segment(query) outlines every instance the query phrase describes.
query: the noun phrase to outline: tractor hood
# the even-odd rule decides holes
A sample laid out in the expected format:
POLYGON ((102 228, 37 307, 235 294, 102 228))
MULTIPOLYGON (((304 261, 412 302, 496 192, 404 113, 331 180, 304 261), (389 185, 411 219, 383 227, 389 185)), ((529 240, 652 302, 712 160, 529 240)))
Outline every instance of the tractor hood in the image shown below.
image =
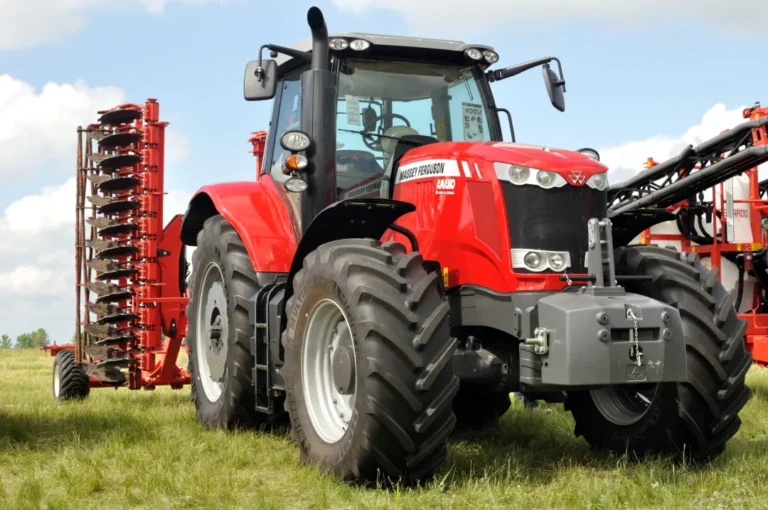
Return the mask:
POLYGON ((504 163, 523 166, 541 170, 552 171, 565 176, 569 171, 578 170, 587 178, 595 174, 607 172, 608 167, 579 152, 540 146, 501 142, 441 142, 409 150, 401 162, 401 165, 428 158, 442 157, 449 158, 471 158, 484 160, 490 163, 504 163))

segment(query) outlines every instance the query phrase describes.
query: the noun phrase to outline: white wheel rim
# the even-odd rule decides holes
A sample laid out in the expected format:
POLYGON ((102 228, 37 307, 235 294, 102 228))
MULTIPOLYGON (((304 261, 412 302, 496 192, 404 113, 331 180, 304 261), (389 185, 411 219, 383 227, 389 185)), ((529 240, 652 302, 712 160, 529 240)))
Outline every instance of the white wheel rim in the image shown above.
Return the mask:
POLYGON ((195 330, 196 340, 196 356, 199 367, 199 381, 208 400, 215 403, 221 397, 223 386, 223 379, 228 349, 228 322, 226 294, 224 288, 224 278, 220 268, 216 263, 210 263, 205 269, 201 280, 195 330))
POLYGON ((58 364, 54 365, 53 379, 53 383, 54 397, 57 398, 60 396, 60 369, 58 364))
POLYGON ((329 299, 324 299, 315 305, 310 314, 303 340, 301 357, 302 385, 308 413, 315 431, 322 440, 330 444, 338 442, 347 432, 354 408, 357 385, 355 350, 349 320, 337 303, 329 299), (343 357, 344 363, 349 362, 350 378, 334 376, 334 356, 343 357), (343 390, 338 390, 341 383, 343 390))

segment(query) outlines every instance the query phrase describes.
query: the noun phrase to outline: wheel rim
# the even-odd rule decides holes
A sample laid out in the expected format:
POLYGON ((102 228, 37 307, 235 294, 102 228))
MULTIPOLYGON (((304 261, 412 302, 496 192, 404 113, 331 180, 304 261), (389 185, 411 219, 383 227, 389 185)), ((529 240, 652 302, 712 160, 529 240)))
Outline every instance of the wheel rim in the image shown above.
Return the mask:
POLYGON ((643 384, 639 385, 616 385, 590 391, 592 399, 600 413, 608 420, 616 425, 625 426, 638 422, 649 410, 656 396, 658 384, 643 384))
POLYGON ((60 368, 58 364, 54 364, 53 381, 53 385, 54 397, 57 398, 60 396, 60 368))
POLYGON ((217 263, 211 263, 205 268, 200 287, 200 296, 196 320, 196 351, 199 368, 199 378, 205 394, 211 402, 215 402, 221 397, 228 349, 228 326, 227 303, 223 274, 217 263))
POLYGON ((308 412, 312 424, 316 432, 323 441, 332 444, 338 442, 345 434, 353 413, 357 384, 355 351, 350 324, 342 309, 333 301, 327 299, 319 302, 311 312, 303 339, 302 356, 302 384, 308 412))

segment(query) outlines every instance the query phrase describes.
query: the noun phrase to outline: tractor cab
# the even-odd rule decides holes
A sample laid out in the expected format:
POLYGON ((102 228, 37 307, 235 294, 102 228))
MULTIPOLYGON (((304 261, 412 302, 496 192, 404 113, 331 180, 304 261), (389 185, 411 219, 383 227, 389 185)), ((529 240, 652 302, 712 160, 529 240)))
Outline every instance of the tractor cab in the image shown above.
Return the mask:
MULTIPOLYGON (((489 46, 452 41, 355 33, 322 36, 322 47, 312 47, 318 39, 310 38, 287 48, 270 44, 261 47, 271 51, 274 60, 258 60, 247 64, 245 80, 245 97, 249 100, 275 99, 275 103, 263 171, 269 173, 290 195, 298 191, 301 195, 288 197, 299 217, 308 221, 324 207, 337 200, 366 197, 392 198, 397 164, 408 150, 425 145, 444 142, 502 142, 499 114, 508 112, 495 106, 490 84, 540 65, 544 65, 544 77, 553 105, 563 111, 564 79, 549 68, 549 63, 557 58, 546 58, 496 71, 488 71, 500 56, 489 46), (321 122, 312 122, 308 117, 319 119, 317 97, 308 90, 311 81, 302 77, 322 70, 328 82, 323 108, 327 113, 321 122), (285 150, 281 143, 283 135, 302 131, 309 147, 303 151, 285 150), (320 189, 317 169, 323 168, 323 200, 310 199, 305 195, 320 189), (309 125, 318 127, 318 133, 304 132, 309 125), (311 212, 301 213, 312 202, 311 212), (334 180, 334 185, 326 185, 326 180, 334 180)), ((514 138, 514 130, 509 116, 509 127, 514 138)))

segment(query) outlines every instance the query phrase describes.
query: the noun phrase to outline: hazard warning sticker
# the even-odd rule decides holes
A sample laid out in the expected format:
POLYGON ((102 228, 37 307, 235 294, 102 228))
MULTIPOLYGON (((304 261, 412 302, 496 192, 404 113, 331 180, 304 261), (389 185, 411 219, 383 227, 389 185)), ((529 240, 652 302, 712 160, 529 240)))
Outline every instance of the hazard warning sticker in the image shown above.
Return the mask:
POLYGON ((464 140, 471 141, 484 139, 483 112, 483 106, 477 104, 462 102, 462 111, 464 130, 464 140))
POLYGON ((441 177, 459 177, 460 175, 458 164, 455 160, 427 160, 402 166, 398 170, 396 183, 400 183, 418 179, 441 177))

